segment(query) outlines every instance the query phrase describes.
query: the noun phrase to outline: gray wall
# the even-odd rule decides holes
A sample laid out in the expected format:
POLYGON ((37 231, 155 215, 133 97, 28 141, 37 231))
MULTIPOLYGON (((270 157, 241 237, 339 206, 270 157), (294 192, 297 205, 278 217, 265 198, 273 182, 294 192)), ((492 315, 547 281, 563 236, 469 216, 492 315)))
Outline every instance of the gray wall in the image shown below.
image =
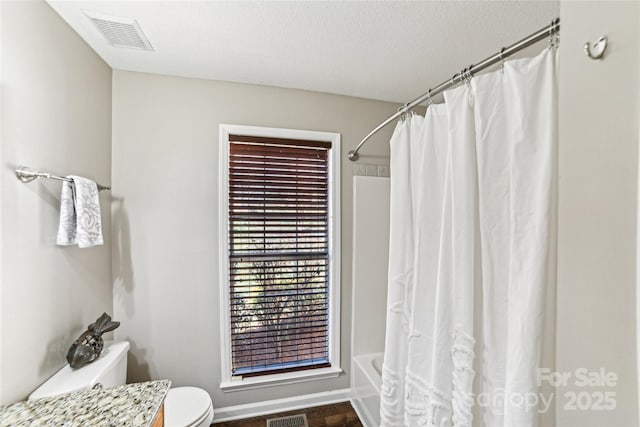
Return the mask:
POLYGON ((55 245, 59 209, 60 181, 46 180, 22 185, 13 174, 17 163, 58 173, 85 175, 108 185, 111 175, 111 70, 45 2, 17 2, 1 1, 0 5, 1 19, 1 59, 0 236, 0 404, 22 399, 64 364, 67 348, 84 327, 104 311, 112 312, 109 194, 101 194, 105 246, 85 249, 59 247, 55 245))
POLYGON ((567 386, 557 389, 557 427, 588 426, 629 427, 638 425, 637 357, 637 224, 639 96, 640 11, 639 2, 568 2, 561 2, 561 48, 559 120, 560 124, 558 257, 556 370, 572 374, 567 386), (568 400, 564 393, 569 392, 580 393, 616 392, 616 410, 564 410, 568 400), (602 367, 618 376, 616 387, 578 387, 575 383, 575 369, 582 368, 597 372, 602 367), (589 60, 580 48, 587 40, 596 40, 602 33, 609 36, 610 43, 604 61, 589 60))
MULTIPOLYGON (((199 385, 211 394, 217 407, 227 406, 349 387, 351 310, 352 184, 352 163, 345 158, 347 152, 380 121, 395 111, 396 106, 389 103, 303 91, 117 71, 113 73, 113 248, 114 314, 123 324, 116 332, 117 339, 128 339, 132 344, 129 361, 129 381, 163 377, 171 378, 175 385, 199 385), (218 127, 220 123, 338 132, 342 134, 342 296, 341 364, 346 373, 337 379, 323 380, 294 385, 224 393, 219 389, 220 363, 218 257, 218 127)), ((391 126, 364 147, 363 163, 388 163, 388 141, 392 130, 391 126)))

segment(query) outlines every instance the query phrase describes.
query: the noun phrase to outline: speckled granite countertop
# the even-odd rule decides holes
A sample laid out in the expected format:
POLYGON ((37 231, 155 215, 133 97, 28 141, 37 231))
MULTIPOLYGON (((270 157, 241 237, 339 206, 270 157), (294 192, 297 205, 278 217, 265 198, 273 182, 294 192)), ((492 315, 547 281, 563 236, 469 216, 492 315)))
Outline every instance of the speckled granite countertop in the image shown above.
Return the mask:
POLYGON ((30 401, 24 401, 0 407, 0 426, 48 426, 71 427, 89 426, 96 427, 150 427, 172 383, 168 379, 148 382, 131 384, 105 389, 94 389, 30 401))

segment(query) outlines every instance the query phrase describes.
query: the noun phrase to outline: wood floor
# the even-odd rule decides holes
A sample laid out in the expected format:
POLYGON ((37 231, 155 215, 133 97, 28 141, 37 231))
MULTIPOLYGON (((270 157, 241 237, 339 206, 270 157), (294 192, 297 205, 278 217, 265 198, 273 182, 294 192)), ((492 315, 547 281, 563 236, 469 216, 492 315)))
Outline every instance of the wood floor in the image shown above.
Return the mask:
POLYGON ((343 402, 341 403, 316 407, 294 411, 286 412, 242 420, 212 424, 212 427, 266 427, 266 419, 306 413, 309 427, 361 427, 363 426, 349 402, 343 402))

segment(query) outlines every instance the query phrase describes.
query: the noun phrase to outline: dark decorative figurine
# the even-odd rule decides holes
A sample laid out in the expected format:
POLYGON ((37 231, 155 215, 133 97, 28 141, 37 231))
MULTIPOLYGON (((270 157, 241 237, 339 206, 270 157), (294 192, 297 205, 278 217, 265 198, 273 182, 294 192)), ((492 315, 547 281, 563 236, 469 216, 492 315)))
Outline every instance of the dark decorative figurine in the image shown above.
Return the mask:
POLYGON ((72 368, 79 368, 94 361, 102 352, 104 345, 102 335, 117 328, 121 323, 116 321, 111 321, 111 317, 104 312, 95 322, 88 326, 88 329, 80 335, 78 339, 74 342, 68 351, 66 359, 72 368))

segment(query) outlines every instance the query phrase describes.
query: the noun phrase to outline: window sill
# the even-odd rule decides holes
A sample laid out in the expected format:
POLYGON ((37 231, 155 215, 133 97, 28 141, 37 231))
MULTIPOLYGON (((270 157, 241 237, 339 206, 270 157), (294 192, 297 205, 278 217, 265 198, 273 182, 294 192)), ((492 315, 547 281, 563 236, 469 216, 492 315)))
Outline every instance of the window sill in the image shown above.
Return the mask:
POLYGON ((325 379, 338 377, 343 371, 339 368, 331 367, 326 368, 322 368, 305 371, 300 371, 278 374, 251 377, 228 380, 220 382, 220 388, 225 392, 229 392, 252 389, 297 383, 315 380, 325 379))

